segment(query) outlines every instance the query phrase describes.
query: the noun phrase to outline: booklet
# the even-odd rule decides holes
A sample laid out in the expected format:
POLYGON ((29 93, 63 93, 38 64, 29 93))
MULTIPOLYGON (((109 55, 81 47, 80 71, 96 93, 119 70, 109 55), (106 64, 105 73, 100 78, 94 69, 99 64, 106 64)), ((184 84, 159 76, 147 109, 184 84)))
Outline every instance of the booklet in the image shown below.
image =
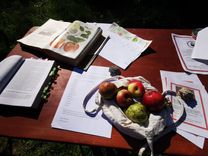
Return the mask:
POLYGON ((71 23, 69 22, 58 21, 51 19, 49 19, 49 20, 32 33, 16 41, 20 42, 23 47, 28 46, 35 49, 40 50, 44 54, 54 59, 63 63, 72 65, 77 66, 83 60, 87 53, 89 53, 92 48, 96 43, 97 40, 101 37, 102 33, 102 29, 94 25, 95 24, 86 23, 77 20, 71 23))
POLYGON ((57 68, 55 64, 55 61, 51 60, 33 59, 31 58, 25 59, 18 55, 13 55, 9 57, 0 62, 0 105, 3 106, 26 107, 24 108, 36 108, 41 101, 41 99, 46 98, 47 94, 48 91, 49 93, 49 85, 52 81, 57 72, 57 68))

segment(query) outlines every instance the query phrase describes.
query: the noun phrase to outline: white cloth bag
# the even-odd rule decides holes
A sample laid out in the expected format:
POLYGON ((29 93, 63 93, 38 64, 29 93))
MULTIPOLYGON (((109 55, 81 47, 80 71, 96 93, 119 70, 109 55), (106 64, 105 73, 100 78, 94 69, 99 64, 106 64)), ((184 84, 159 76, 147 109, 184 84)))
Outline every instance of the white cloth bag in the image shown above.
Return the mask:
MULTIPOLYGON (((181 108, 179 113, 179 117, 177 120, 173 121, 170 115, 172 111, 175 111, 167 107, 162 110, 161 112, 157 113, 150 113, 148 124, 145 126, 140 125, 131 121, 125 114, 117 104, 112 100, 104 100, 100 95, 98 92, 99 83, 96 87, 91 90, 85 98, 83 104, 84 109, 87 114, 91 116, 95 116, 98 112, 100 110, 102 110, 104 114, 115 127, 120 131, 125 134, 134 138, 142 140, 145 139, 147 140, 147 144, 144 145, 139 151, 138 155, 142 155, 146 148, 149 146, 149 147, 151 151, 151 156, 153 156, 154 152, 153 151, 153 142, 164 135, 165 134, 176 128, 177 125, 180 124, 180 120, 181 120, 184 113, 184 107, 182 103, 180 97, 178 97, 178 104, 181 108), (87 110, 86 108, 88 100, 92 97, 93 94, 96 94, 95 102, 98 106, 92 110, 87 110)), ((157 90, 155 87, 151 86, 150 82, 140 76, 136 77, 127 77, 127 78, 120 76, 116 76, 105 80, 103 81, 109 81, 114 83, 117 87, 126 86, 128 85, 128 81, 132 79, 136 79, 140 80, 143 84, 145 88, 145 90, 157 90)), ((162 94, 166 94, 169 92, 166 92, 162 94)))

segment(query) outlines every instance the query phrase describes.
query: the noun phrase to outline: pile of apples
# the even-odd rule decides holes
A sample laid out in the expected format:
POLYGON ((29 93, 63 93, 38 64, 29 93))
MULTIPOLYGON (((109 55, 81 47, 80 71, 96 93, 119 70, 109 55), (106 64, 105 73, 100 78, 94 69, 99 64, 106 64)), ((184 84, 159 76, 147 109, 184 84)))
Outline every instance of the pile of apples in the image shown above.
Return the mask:
POLYGON ((104 82, 99 85, 99 92, 102 98, 106 100, 114 100, 117 105, 122 109, 128 118, 134 122, 141 124, 144 124, 148 119, 149 113, 154 112, 158 112, 162 110, 164 106, 164 97, 159 91, 155 90, 146 90, 142 82, 137 79, 132 79, 134 80, 129 80, 127 86, 123 86, 118 88, 113 82, 104 82))

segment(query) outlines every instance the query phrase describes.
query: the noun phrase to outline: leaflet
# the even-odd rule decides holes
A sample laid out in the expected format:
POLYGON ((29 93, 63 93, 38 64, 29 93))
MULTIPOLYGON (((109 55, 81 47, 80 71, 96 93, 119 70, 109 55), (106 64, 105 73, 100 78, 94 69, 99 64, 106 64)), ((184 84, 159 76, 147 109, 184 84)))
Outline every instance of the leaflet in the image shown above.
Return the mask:
MULTIPOLYGON (((177 72, 165 71, 161 70, 160 72, 162 83, 163 91, 165 91, 169 89, 171 87, 168 87, 170 82, 175 82, 180 81, 180 84, 188 83, 191 86, 195 85, 198 86, 204 90, 204 88, 201 82, 196 74, 189 74, 181 72, 177 72)), ((187 129, 186 125, 190 126, 187 128, 190 130, 193 125, 190 125, 186 123, 184 123, 185 127, 183 126, 182 128, 179 126, 176 131, 179 134, 185 138, 193 143, 200 148, 203 148, 205 139, 205 137, 201 136, 198 135, 201 133, 196 134, 197 132, 194 134, 192 131, 187 131, 187 129)), ((204 120, 203 118, 199 117, 195 119, 192 114, 195 111, 193 110, 199 109, 199 105, 197 108, 191 108, 187 107, 186 109, 187 115, 190 121, 190 119, 194 120, 204 120)), ((198 113, 200 112, 199 110, 198 113)))
POLYGON ((195 40, 191 37, 193 36, 182 35, 178 35, 173 33, 171 34, 172 36, 173 42, 175 46, 177 53, 181 63, 184 70, 191 73, 204 74, 208 74, 208 61, 202 61, 196 60, 192 58, 192 54, 195 42, 195 40))
POLYGON ((126 69, 129 65, 141 55, 144 50, 146 50, 151 43, 153 41, 143 39, 121 27, 118 24, 114 23, 107 28, 106 27, 103 29, 105 35, 109 35, 110 37, 109 41, 108 41, 99 54, 101 56, 110 61, 116 65, 122 68, 122 69, 126 69))

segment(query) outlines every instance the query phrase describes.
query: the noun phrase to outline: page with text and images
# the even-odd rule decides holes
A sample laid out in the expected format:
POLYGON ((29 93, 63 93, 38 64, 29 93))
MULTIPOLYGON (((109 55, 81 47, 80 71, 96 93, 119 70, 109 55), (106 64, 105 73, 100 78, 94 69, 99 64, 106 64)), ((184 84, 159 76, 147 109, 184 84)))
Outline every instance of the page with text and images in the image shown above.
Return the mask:
MULTIPOLYGON (((179 72, 167 71, 161 70, 160 72, 162 84, 163 92, 168 90, 168 86, 169 78, 172 81, 179 81, 180 79, 180 84, 183 84, 183 82, 187 82, 191 84, 195 84, 195 85, 203 87, 203 85, 202 83, 196 74, 188 74, 184 72, 179 72)), ((176 132, 180 135, 187 139, 200 148, 203 149, 205 140, 205 137, 201 136, 198 134, 191 133, 187 131, 185 130, 187 129, 181 130, 183 129, 178 129, 181 127, 177 128, 176 127, 176 132)))
MULTIPOLYGON (((191 133, 202 136, 208 138, 208 95, 204 87, 204 86, 199 85, 187 82, 174 81, 170 79, 169 79, 167 83, 167 85, 168 89, 176 93, 177 97, 182 90, 185 90, 182 95, 187 99, 183 99, 183 97, 180 97, 184 100, 180 100, 180 101, 185 108, 186 115, 185 119, 182 124, 179 125, 178 128, 191 133)), ((178 113, 176 112, 180 112, 181 107, 178 104, 178 100, 175 96, 171 96, 170 101, 171 99, 172 104, 176 111, 173 114, 173 119, 177 119, 178 117, 178 113)))

